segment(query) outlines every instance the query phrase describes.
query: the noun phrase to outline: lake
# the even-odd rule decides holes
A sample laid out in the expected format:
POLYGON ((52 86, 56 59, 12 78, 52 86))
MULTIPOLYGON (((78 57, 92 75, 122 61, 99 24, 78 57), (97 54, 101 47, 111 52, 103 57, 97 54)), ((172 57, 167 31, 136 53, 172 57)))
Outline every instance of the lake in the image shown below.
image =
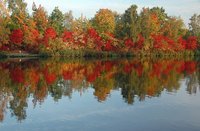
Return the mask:
POLYGON ((70 130, 93 131, 134 131, 132 130, 141 131, 147 130, 150 131, 200 131, 200 62, 193 60, 181 60, 143 59, 106 59, 100 60, 92 59, 78 60, 80 59, 72 60, 61 59, 56 59, 9 59, 0 61, 0 130, 3 131, 51 131, 63 131, 70 130))

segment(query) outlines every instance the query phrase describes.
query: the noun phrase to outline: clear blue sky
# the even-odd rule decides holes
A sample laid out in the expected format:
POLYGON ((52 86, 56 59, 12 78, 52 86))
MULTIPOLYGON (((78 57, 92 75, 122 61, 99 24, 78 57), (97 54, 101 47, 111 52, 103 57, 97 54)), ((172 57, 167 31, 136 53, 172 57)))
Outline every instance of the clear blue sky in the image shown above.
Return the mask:
POLYGON ((68 12, 66 11, 72 10, 75 17, 79 17, 82 14, 89 18, 93 17, 96 12, 97 11, 101 8, 108 8, 119 13, 123 13, 130 5, 134 4, 138 5, 138 10, 141 10, 142 7, 152 7, 156 6, 163 7, 169 15, 176 16, 181 16, 186 24, 189 22, 189 18, 195 13, 200 14, 200 0, 25 0, 28 4, 28 9, 31 10, 32 3, 35 2, 37 6, 40 4, 45 7, 45 8, 50 14, 56 5, 57 6, 64 12, 68 12))

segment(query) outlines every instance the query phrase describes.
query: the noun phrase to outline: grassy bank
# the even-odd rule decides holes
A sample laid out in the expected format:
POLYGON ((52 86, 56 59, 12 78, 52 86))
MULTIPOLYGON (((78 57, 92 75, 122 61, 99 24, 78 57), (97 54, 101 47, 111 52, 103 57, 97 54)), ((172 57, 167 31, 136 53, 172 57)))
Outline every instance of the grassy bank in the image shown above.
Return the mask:
POLYGON ((151 58, 161 58, 166 59, 170 58, 185 59, 189 58, 191 59, 196 58, 194 59, 199 59, 200 53, 200 51, 194 52, 190 51, 178 52, 170 52, 156 51, 146 52, 142 51, 134 52, 112 52, 102 51, 84 50, 59 50, 61 51, 53 52, 42 52, 35 54, 33 54, 25 52, 0 52, 0 58, 17 58, 36 57, 55 57, 74 58, 116 58, 131 57, 142 58, 146 57, 151 58))

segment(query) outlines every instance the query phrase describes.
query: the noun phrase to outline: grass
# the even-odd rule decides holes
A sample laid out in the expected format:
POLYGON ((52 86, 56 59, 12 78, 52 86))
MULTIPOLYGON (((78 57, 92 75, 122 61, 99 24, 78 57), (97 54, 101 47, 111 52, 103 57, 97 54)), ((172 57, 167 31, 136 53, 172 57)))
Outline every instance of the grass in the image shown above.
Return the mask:
POLYGON ((175 58, 181 59, 194 58, 199 59, 200 53, 200 51, 193 52, 193 51, 175 52, 169 52, 157 51, 147 52, 143 51, 133 52, 114 52, 100 51, 81 49, 83 50, 61 50, 57 52, 50 53, 46 52, 41 52, 37 54, 32 54, 24 52, 19 53, 13 52, 5 52, 1 51, 0 54, 0 58, 14 58, 33 57, 55 57, 74 58, 114 58, 125 58, 132 57, 141 58, 145 57, 156 58, 167 59, 177 57, 175 58))

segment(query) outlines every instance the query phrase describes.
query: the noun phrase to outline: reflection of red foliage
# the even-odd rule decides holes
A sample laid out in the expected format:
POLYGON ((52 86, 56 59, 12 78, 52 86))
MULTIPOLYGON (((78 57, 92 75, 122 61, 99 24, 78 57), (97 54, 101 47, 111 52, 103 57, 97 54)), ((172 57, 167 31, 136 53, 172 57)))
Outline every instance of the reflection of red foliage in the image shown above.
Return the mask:
POLYGON ((176 71, 179 73, 183 73, 184 71, 188 74, 191 74, 195 72, 197 67, 197 63, 194 61, 185 61, 187 62, 182 61, 182 63, 181 61, 179 65, 176 69, 176 71))
POLYGON ((44 72, 44 77, 46 81, 47 84, 53 84, 54 83, 56 79, 56 75, 53 73, 48 73, 50 72, 46 69, 44 72))
POLYGON ((154 87, 151 87, 147 88, 147 95, 152 96, 154 96, 155 90, 155 88, 154 87))
POLYGON ((111 70, 113 65, 114 64, 110 61, 106 61, 104 65, 105 65, 105 71, 107 72, 111 70))
POLYGON ((10 36, 10 40, 12 44, 13 43, 19 45, 22 43, 23 39, 23 33, 21 29, 15 29, 17 30, 13 30, 10 36))
POLYGON ((45 79, 48 85, 49 84, 53 84, 54 83, 56 79, 56 75, 52 73, 53 74, 47 74, 45 75, 45 79))
POLYGON ((95 81, 97 77, 95 73, 93 73, 87 76, 87 81, 91 83, 95 81))
POLYGON ((193 61, 189 61, 185 62, 185 69, 186 73, 191 74, 195 72, 197 63, 193 61))
POLYGON ((157 62, 153 64, 153 67, 152 74, 150 75, 158 77, 159 78, 161 74, 162 70, 161 70, 163 66, 162 65, 160 62, 157 62))
POLYGON ((24 77, 25 79, 24 74, 24 73, 22 69, 20 68, 16 68, 10 71, 10 76, 13 81, 17 83, 23 83, 24 81, 24 77))
POLYGON ((139 64, 134 65, 134 68, 136 72, 139 77, 142 76, 143 72, 143 66, 140 62, 139 64))
POLYGON ((141 35, 142 34, 138 35, 138 41, 136 43, 136 48, 141 49, 142 49, 144 41, 145 40, 143 36, 141 35))
POLYGON ((31 77, 32 81, 36 84, 39 82, 39 78, 40 78, 38 74, 38 71, 37 73, 34 69, 31 73, 31 77))
POLYGON ((174 66, 174 65, 173 61, 172 63, 168 64, 166 68, 163 70, 163 74, 168 75, 169 75, 169 74, 172 70, 174 66))
POLYGON ((72 76, 73 72, 69 71, 63 71, 63 76, 64 80, 72 80, 72 76))
POLYGON ((184 72, 185 68, 185 63, 186 62, 183 61, 179 62, 178 67, 177 66, 176 71, 180 74, 184 72))
POLYGON ((133 65, 131 64, 126 64, 123 69, 125 73, 130 73, 132 71, 133 65))

